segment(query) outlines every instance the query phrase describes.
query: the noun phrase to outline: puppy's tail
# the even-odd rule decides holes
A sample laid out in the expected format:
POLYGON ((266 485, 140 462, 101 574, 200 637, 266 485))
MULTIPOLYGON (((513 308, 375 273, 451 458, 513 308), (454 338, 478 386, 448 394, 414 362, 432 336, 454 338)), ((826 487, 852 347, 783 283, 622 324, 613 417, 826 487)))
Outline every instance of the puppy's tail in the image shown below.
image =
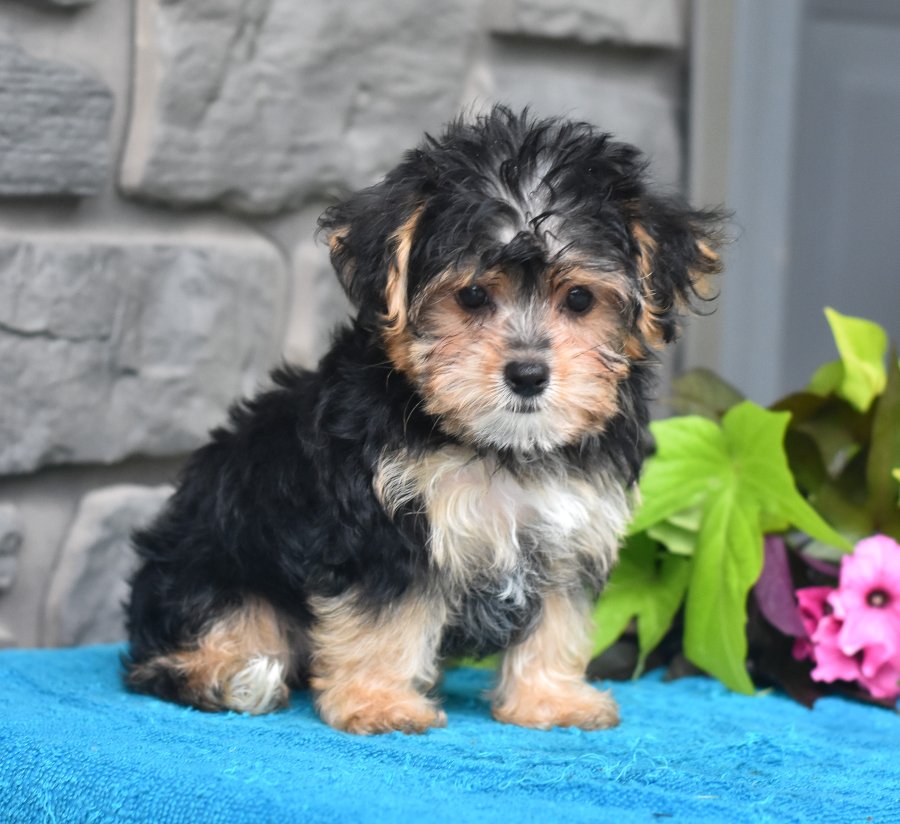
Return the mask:
POLYGON ((207 650, 198 650, 159 656, 140 663, 124 657, 127 685, 136 692, 153 695, 180 704, 211 712, 226 710, 256 714, 266 713, 287 705, 289 693, 286 681, 287 662, 284 656, 261 653, 248 657, 231 656, 211 662, 207 650))
POLYGON ((129 653, 123 653, 120 658, 125 672, 124 680, 129 689, 142 694, 153 695, 168 701, 188 705, 194 705, 188 687, 186 674, 178 668, 170 665, 164 655, 144 661, 135 661, 129 653))
MULTIPOLYGON (((265 599, 252 596, 229 600, 229 604, 209 611, 198 629, 175 629, 170 621, 164 628, 149 618, 158 617, 137 608, 144 590, 134 586, 129 627, 131 635, 131 654, 123 659, 127 685, 134 690, 207 711, 229 710, 254 714, 269 712, 287 703, 289 693, 287 682, 291 670, 292 656, 287 623, 265 599)), ((182 610, 181 615, 191 614, 189 610, 182 610)))

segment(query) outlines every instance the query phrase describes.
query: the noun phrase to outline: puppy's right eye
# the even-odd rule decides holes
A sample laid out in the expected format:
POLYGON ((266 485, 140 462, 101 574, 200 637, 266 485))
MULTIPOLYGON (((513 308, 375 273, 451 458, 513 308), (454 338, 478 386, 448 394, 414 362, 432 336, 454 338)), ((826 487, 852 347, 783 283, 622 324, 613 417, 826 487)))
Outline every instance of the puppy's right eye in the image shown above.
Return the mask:
POLYGON ((460 289, 457 293, 457 298, 460 304, 465 308, 471 310, 478 309, 486 305, 488 299, 488 295, 485 289, 477 285, 473 285, 460 289))

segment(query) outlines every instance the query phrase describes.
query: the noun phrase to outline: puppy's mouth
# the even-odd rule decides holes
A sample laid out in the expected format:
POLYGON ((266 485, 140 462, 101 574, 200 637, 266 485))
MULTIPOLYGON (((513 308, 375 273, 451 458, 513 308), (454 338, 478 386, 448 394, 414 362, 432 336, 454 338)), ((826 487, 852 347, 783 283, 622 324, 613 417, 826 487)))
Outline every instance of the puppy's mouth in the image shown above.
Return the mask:
POLYGON ((507 411, 517 414, 532 414, 541 411, 541 404, 539 400, 535 399, 518 399, 510 403, 507 407, 507 411))

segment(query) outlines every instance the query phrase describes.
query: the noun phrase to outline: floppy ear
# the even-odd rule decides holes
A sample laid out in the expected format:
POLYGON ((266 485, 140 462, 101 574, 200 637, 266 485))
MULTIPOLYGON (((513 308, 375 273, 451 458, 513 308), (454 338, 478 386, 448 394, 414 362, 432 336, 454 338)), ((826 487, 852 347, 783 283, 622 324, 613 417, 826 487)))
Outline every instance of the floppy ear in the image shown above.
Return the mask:
POLYGON ((636 266, 642 301, 637 327, 646 344, 657 349, 675 340, 679 331, 678 316, 695 307, 695 299, 708 300, 712 297, 711 278, 723 269, 718 251, 723 241, 726 214, 716 210, 694 210, 676 199, 648 198, 643 200, 639 213, 631 223, 630 230, 636 254, 636 266))
POLYGON ((397 186, 393 174, 382 183, 356 193, 346 200, 328 209, 319 220, 319 227, 329 242, 331 260, 339 280, 352 304, 357 308, 359 321, 369 326, 384 324, 397 330, 406 325, 406 315, 409 259, 418 219, 422 209, 420 200, 410 185, 397 186))

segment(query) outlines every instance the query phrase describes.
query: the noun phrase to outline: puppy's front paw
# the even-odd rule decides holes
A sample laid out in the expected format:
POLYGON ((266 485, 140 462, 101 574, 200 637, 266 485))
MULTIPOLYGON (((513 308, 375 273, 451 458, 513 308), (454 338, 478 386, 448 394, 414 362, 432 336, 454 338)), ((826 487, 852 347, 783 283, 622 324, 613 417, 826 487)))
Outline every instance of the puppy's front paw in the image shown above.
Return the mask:
POLYGON ((446 714, 430 700, 415 691, 400 691, 369 689, 358 686, 331 687, 319 694, 316 703, 321 717, 331 726, 354 734, 367 735, 400 731, 408 734, 425 732, 429 728, 446 726, 447 721, 446 714))
POLYGON ((586 730, 606 729, 619 725, 619 708, 609 691, 601 692, 585 683, 568 683, 554 688, 526 686, 518 686, 494 706, 493 715, 499 722, 540 729, 549 729, 555 726, 580 728, 586 730))

